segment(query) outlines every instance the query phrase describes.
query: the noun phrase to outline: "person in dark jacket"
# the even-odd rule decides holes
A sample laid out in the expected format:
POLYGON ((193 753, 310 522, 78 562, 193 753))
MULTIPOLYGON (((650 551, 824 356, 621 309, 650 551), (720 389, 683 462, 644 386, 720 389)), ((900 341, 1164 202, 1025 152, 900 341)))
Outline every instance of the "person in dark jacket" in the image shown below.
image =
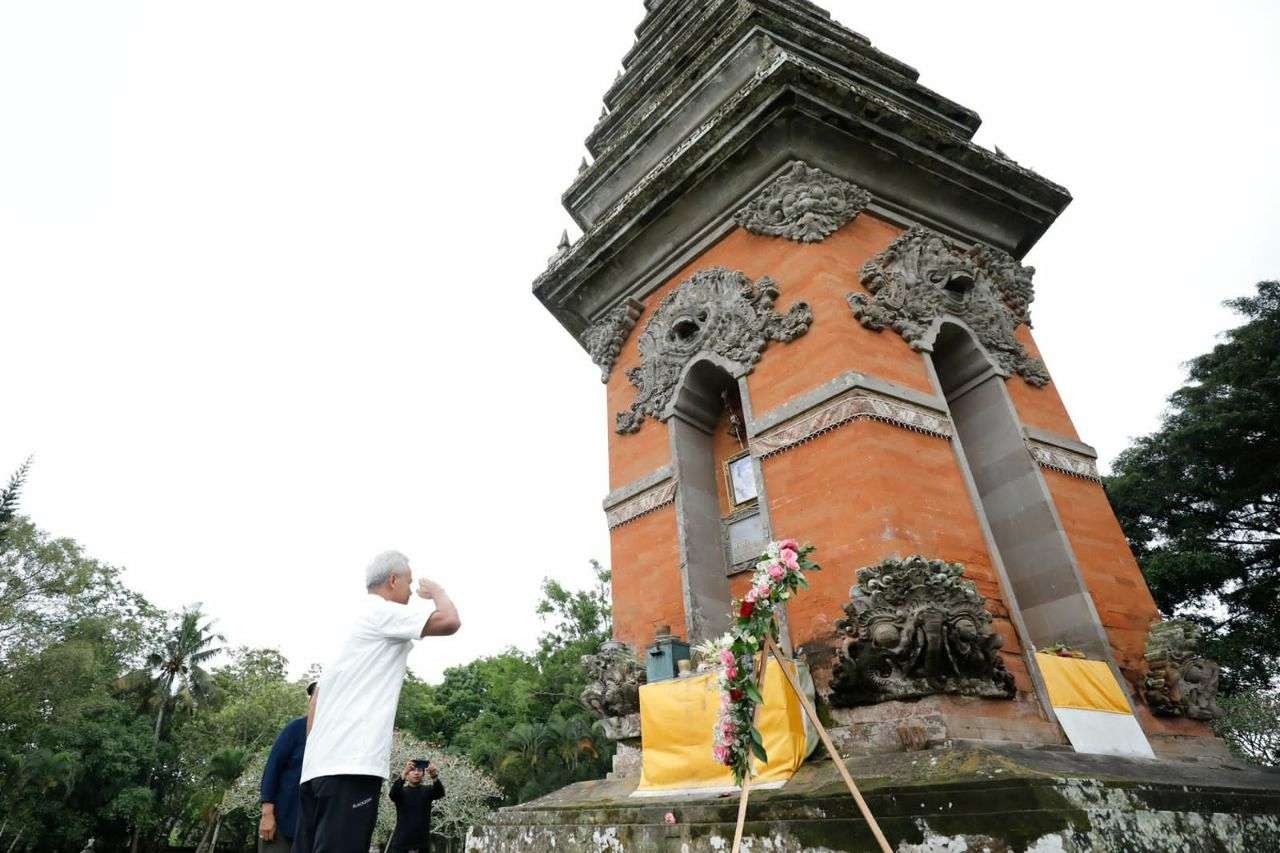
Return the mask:
POLYGON ((430 853, 431 815, 433 803, 445 796, 444 786, 440 780, 436 768, 425 761, 408 761, 401 776, 392 783, 389 796, 396 807, 396 824, 389 847, 390 853, 430 853), (430 784, 424 784, 424 776, 430 777, 430 784))
MULTIPOLYGON (((260 787, 261 813, 259 828, 259 851, 276 851, 280 853, 291 850, 296 831, 300 808, 300 779, 307 735, 307 718, 303 716, 287 723, 278 735, 265 765, 260 787)), ((314 695, 315 685, 313 681, 307 688, 308 697, 314 695)))

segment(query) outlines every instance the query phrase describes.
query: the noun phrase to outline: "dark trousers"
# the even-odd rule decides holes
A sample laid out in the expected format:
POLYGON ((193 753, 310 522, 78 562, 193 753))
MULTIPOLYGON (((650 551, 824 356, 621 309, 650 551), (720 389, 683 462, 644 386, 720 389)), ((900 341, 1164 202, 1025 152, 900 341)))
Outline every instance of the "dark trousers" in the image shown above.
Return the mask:
POLYGON ((370 776, 328 776, 312 779, 302 784, 300 791, 300 816, 292 853, 368 853, 375 828, 383 778, 370 776))

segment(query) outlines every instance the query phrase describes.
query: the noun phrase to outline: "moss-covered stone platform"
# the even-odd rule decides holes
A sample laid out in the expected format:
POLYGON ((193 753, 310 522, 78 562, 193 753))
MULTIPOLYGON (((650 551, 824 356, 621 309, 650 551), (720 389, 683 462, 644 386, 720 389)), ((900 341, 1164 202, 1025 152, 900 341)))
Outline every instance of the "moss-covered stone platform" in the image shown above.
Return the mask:
MULTIPOLYGON (((1280 773, 1219 761, 1182 762, 1132 760, 1017 747, 952 746, 921 752, 851 757, 848 764, 887 835, 898 851, 1121 851, 1125 853, 1280 850, 1280 773)), ((636 778, 579 783, 534 802, 500 811, 490 825, 473 830, 467 850, 517 852, 729 851, 736 817, 737 797, 632 799, 636 778), (667 811, 675 815, 675 825, 663 823, 667 811)), ((871 836, 830 760, 814 760, 781 790, 753 792, 746 831, 751 852, 785 853, 874 850, 871 836)))

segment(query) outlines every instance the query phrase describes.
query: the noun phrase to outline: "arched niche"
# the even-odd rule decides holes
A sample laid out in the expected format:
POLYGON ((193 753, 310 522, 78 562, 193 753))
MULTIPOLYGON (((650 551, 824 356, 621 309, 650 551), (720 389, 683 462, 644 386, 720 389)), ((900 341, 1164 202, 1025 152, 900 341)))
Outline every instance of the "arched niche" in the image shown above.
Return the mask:
POLYGON ((1007 373, 1003 372, 964 322, 948 316, 935 323, 930 359, 956 430, 957 452, 968 471, 997 554, 1010 595, 1010 609, 1021 615, 1022 629, 1035 647, 1045 648, 1060 642, 1083 651, 1096 659, 1112 660, 1108 641, 1038 464, 1027 450, 1020 421, 1006 387, 1007 373))
POLYGON ((724 539, 724 524, 718 494, 719 465, 714 449, 715 433, 725 411, 724 396, 737 393, 738 379, 733 373, 735 365, 717 356, 705 353, 692 360, 683 372, 680 384, 665 413, 670 441, 674 474, 678 484, 676 508, 687 635, 692 644, 723 634, 729 627, 729 568, 724 539))

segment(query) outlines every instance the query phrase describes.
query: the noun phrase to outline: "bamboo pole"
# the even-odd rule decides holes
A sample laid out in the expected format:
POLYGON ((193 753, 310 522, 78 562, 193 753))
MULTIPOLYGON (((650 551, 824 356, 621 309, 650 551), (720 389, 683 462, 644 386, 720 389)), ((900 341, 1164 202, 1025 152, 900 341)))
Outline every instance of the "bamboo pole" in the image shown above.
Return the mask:
POLYGON ((865 801, 829 735, 819 718, 815 709, 793 675, 783 663, 782 659, 770 636, 766 636, 764 641, 766 650, 777 659, 784 675, 798 698, 806 714, 816 729, 831 759, 836 766, 881 849, 883 853, 893 853, 892 849, 865 801))
MULTIPOLYGON (((747 762, 747 771, 743 779, 732 853, 740 853, 750 792, 752 763, 755 756, 749 751, 747 762)), ((765 645, 760 651, 759 662, 756 673, 756 689, 763 697, 764 677, 769 658, 768 652, 769 646, 765 645)), ((753 709, 751 724, 754 729, 755 720, 760 708, 758 704, 753 709)))

